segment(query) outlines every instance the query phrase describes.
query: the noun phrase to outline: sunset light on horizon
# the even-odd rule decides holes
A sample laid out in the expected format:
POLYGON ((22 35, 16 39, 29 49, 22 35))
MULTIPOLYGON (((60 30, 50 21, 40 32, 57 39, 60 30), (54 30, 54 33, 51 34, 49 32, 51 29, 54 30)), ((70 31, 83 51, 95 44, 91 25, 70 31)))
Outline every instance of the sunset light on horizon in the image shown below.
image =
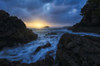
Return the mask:
POLYGON ((46 26, 51 26, 49 23, 44 20, 40 19, 37 19, 33 20, 29 22, 25 22, 25 25, 29 28, 39 28, 37 29, 44 28, 46 26))
POLYGON ((0 0, 0 66, 100 66, 100 0, 0 0))

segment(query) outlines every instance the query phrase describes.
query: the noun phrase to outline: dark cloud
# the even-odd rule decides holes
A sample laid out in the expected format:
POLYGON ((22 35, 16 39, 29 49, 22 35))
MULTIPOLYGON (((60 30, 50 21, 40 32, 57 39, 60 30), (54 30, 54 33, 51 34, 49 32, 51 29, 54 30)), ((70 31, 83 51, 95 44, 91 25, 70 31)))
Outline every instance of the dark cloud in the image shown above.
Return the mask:
POLYGON ((2 9, 8 12, 12 15, 17 16, 25 21, 26 21, 37 18, 41 18, 49 21, 50 22, 62 24, 75 24, 75 23, 80 21, 82 17, 80 15, 80 11, 82 7, 83 7, 86 2, 86 0, 0 0, 0 9, 2 9))
POLYGON ((49 3, 54 1, 52 0, 41 0, 41 2, 45 3, 49 3))

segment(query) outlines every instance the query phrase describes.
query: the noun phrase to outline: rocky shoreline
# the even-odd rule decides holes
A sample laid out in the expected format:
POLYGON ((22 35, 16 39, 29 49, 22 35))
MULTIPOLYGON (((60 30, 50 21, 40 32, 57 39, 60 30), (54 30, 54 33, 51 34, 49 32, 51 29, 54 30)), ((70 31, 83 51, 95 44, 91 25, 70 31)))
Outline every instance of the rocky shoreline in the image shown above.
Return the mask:
POLYGON ((97 38, 95 37, 87 36, 81 37, 83 36, 68 34, 67 33, 63 35, 60 40, 58 45, 58 49, 56 55, 56 59, 59 65, 60 66, 99 66, 100 64, 100 60, 99 55, 100 57, 100 38, 95 39, 97 38), (95 40, 92 40, 93 39, 95 40))
POLYGON ((56 60, 54 60, 52 56, 48 55, 50 54, 48 52, 44 60, 40 60, 35 63, 28 64, 24 63, 20 63, 20 60, 18 63, 17 61, 11 62, 7 60, 3 59, 0 60, 0 66, 99 66, 100 64, 100 37, 84 36, 77 35, 71 34, 65 33, 67 34, 65 34, 61 37, 57 47, 56 58, 56 60))
MULTIPOLYGON (((77 35, 65 33, 60 39, 57 47, 56 56, 56 60, 54 60, 47 52, 47 54, 44 60, 37 61, 36 63, 27 64, 25 63, 15 62, 11 62, 7 60, 3 59, 0 60, 0 66, 100 66, 100 37, 84 36, 77 35)), ((38 36, 31 31, 32 30, 27 29, 24 23, 16 17, 9 16, 9 14, 3 11, 0 11, 0 48, 8 46, 13 46, 15 42, 16 43, 26 43, 30 41, 35 40, 37 37, 38 36), (6 25, 5 23, 6 21, 6 25)), ((71 29, 72 31, 79 32, 88 32, 99 33, 100 35, 100 29, 99 31, 100 25, 100 4, 100 0, 88 0, 87 4, 83 7, 81 12, 83 16, 83 18, 80 23, 77 24, 72 27, 68 28, 71 29)), ((42 46, 37 49, 37 51, 38 51, 43 48, 52 46, 49 43, 48 45, 42 46)), ((54 32, 53 34, 55 34, 54 32)))
POLYGON ((34 40, 37 39, 37 35, 36 34, 32 32, 32 30, 26 28, 26 27, 23 21, 19 19, 15 16, 11 16, 6 12, 2 10, 0 10, 0 49, 7 47, 17 46, 19 44, 24 44, 34 40))
POLYGON ((81 14, 83 17, 81 21, 82 22, 80 22, 69 28, 71 30, 75 32, 91 32, 89 33, 93 32, 91 33, 96 33, 100 34, 100 7, 99 3, 100 5, 100 0, 88 0, 86 4, 81 10, 81 14))

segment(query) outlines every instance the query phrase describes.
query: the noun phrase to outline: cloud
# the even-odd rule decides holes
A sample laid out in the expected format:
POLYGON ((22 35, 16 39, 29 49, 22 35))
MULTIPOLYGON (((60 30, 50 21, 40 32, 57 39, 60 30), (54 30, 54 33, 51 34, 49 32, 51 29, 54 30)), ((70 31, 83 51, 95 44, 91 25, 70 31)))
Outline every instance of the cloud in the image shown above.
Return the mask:
POLYGON ((49 3, 54 1, 52 0, 41 0, 41 2, 45 3, 49 3))
POLYGON ((76 23, 80 21, 82 17, 80 15, 80 11, 82 7, 83 7, 86 2, 86 0, 0 0, 0 9, 2 9, 8 12, 12 15, 17 16, 23 20, 23 21, 27 21, 37 18, 41 18, 48 21, 52 23, 67 24, 71 24, 71 25, 76 23))

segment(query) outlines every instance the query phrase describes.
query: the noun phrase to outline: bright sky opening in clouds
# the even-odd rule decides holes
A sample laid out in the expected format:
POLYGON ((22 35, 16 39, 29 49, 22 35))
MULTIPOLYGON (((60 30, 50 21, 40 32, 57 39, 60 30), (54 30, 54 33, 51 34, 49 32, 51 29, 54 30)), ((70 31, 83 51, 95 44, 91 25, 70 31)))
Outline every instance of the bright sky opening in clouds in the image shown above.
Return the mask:
POLYGON ((39 28, 37 29, 44 28, 46 26, 51 26, 48 22, 41 19, 36 19, 34 20, 33 20, 29 22, 25 22, 26 26, 29 28, 39 28))
POLYGON ((44 20, 45 21, 50 24, 52 24, 56 26, 63 25, 61 26, 66 25, 72 25, 78 22, 80 22, 80 21, 82 17, 81 15, 80 17, 80 12, 82 7, 85 5, 87 0, 0 0, 0 9, 2 9, 8 12, 12 15, 17 16, 25 22, 29 22, 33 20, 40 19, 44 20))

